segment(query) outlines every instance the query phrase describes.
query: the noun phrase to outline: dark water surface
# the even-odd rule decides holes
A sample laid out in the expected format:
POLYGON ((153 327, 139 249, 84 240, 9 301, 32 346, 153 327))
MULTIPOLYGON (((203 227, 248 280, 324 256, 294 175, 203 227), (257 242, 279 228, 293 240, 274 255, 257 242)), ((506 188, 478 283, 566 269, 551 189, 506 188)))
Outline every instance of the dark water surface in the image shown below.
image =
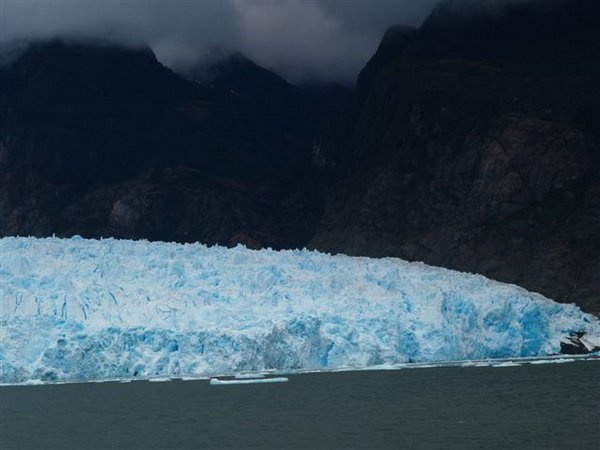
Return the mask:
POLYGON ((58 448, 62 449, 115 448, 296 449, 544 449, 600 450, 600 361, 582 361, 571 363, 496 368, 482 367, 465 368, 455 367, 385 371, 291 375, 288 383, 223 386, 212 386, 206 381, 145 382, 1 387, 0 392, 0 445, 2 449, 23 448, 58 448))

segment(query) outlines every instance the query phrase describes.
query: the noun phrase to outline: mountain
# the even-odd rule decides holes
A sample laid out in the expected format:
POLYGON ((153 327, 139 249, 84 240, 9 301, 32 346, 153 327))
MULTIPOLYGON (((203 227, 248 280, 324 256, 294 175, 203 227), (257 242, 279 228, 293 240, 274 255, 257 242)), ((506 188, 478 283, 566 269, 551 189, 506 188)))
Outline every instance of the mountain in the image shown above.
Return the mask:
POLYGON ((81 235, 89 237, 111 236, 228 244, 243 242, 251 246, 298 247, 307 243, 321 214, 311 167, 312 136, 318 124, 313 113, 315 102, 307 99, 293 85, 237 55, 215 67, 217 85, 187 81, 159 63, 148 48, 128 48, 80 42, 49 41, 32 44, 13 63, 0 69, 0 235, 81 235), (248 66, 261 76, 248 78, 248 66), (258 78, 269 80, 261 85, 258 78))
POLYGON ((600 314, 600 70, 598 57, 600 46, 600 6, 595 1, 579 1, 512 3, 478 2, 474 8, 464 8, 464 2, 442 2, 419 30, 396 27, 387 32, 377 52, 360 75, 348 146, 324 216, 309 246, 330 252, 374 256, 395 256, 464 271, 481 273, 494 279, 517 284, 560 301, 577 303, 586 309, 600 314))
POLYGON ((197 75, 192 74, 192 78, 200 82, 208 82, 211 86, 227 89, 238 94, 245 94, 252 92, 256 97, 258 93, 263 93, 272 95, 275 92, 286 92, 290 95, 298 89, 286 81, 280 76, 257 64, 238 51, 229 55, 223 54, 207 65, 204 64, 196 69, 197 75))
POLYGON ((220 57, 183 78, 158 62, 149 48, 124 48, 95 43, 50 41, 32 44, 0 67, 0 235, 114 237, 228 245, 244 244, 253 248, 312 248, 327 252, 369 256, 395 256, 464 271, 480 273, 502 282, 515 283, 561 302, 575 302, 587 311, 600 314, 600 58, 600 4, 595 0, 504 1, 488 0, 444 0, 419 29, 396 25, 386 32, 377 51, 360 74, 354 91, 337 85, 296 86, 238 53, 220 57))

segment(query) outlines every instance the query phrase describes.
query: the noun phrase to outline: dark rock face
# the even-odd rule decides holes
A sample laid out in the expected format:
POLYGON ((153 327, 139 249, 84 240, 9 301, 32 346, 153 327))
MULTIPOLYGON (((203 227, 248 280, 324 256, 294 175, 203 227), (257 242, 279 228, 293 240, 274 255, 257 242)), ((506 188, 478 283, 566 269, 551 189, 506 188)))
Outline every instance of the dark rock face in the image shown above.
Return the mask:
POLYGON ((320 214, 308 186, 284 184, 277 186, 268 181, 254 181, 217 178, 199 170, 181 166, 173 168, 147 170, 130 180, 104 184, 82 192, 79 187, 52 183, 36 174, 22 174, 6 171, 0 172, 0 226, 3 235, 63 236, 68 237, 76 234, 92 238, 109 237, 186 242, 200 241, 209 245, 231 245, 244 244, 251 248, 293 248, 301 246, 310 239, 320 214))
POLYGON ((590 342, 587 341, 585 333, 581 332, 577 332, 569 336, 566 341, 561 342, 561 354, 577 355, 594 353, 600 351, 600 347, 596 346, 590 342))
POLYGON ((413 27, 398 25, 389 28, 384 35, 382 40, 376 52, 360 73, 357 82, 357 102, 360 106, 365 100, 371 85, 376 82, 377 77, 383 68, 400 54, 404 52, 409 45, 413 43, 417 33, 417 29, 413 27))
POLYGON ((182 129, 169 129, 168 123, 176 113, 180 100, 190 93, 187 85, 176 75, 158 63, 150 49, 126 49, 105 45, 65 44, 59 41, 31 45, 12 66, 3 69, 1 73, 0 103, 2 118, 0 122, 1 144, 5 155, 3 167, 37 173, 49 179, 86 185, 92 182, 105 182, 129 176, 138 171, 142 163, 149 165, 167 162, 163 148, 171 143, 189 147, 190 140, 172 138, 174 130, 182 136, 182 129))
POLYGON ((57 41, 35 44, 29 47, 14 64, 0 71, 1 145, 3 166, 37 172, 50 179, 87 185, 126 179, 148 168, 183 165, 205 169, 227 176, 261 172, 306 171, 310 164, 310 132, 315 126, 309 113, 311 106, 297 92, 295 88, 273 74, 259 89, 262 102, 257 105, 255 91, 245 90, 243 95, 234 91, 237 81, 232 74, 237 66, 221 77, 217 86, 188 82, 160 64, 149 49, 134 49, 57 41), (286 105, 285 114, 280 114, 282 105, 286 105))
MULTIPOLYGON (((372 61, 386 61, 375 75, 369 73, 370 85, 361 87, 364 98, 358 103, 349 150, 321 224, 309 246, 326 251, 375 256, 394 256, 486 275, 496 280, 518 284, 560 301, 575 302, 588 311, 600 313, 600 91, 600 78, 594 54, 600 40, 598 34, 577 51, 574 67, 553 70, 548 59, 544 66, 526 63, 514 34, 530 33, 524 28, 549 22, 569 32, 569 39, 536 42, 536 47, 547 56, 562 49, 563 41, 580 41, 579 31, 588 35, 591 13, 600 22, 599 7, 584 1, 586 16, 544 9, 541 17, 532 10, 526 10, 529 19, 520 25, 500 14, 463 17, 467 24, 441 18, 443 7, 392 57, 376 55, 372 61), (481 20, 499 35, 488 35, 474 48, 458 45, 482 30, 481 20), (445 36, 446 53, 431 47, 432 36, 445 36), (580 28, 575 27, 576 19, 583 21, 580 28)), ((571 8, 573 2, 561 2, 571 8)))
POLYGON ((188 82, 158 63, 150 50, 57 41, 31 45, 14 63, 0 71, 0 235, 68 236, 78 234, 87 237, 110 236, 159 240, 200 241, 209 244, 262 246, 278 248, 299 247, 308 243, 322 210, 312 168, 312 139, 318 125, 315 99, 238 54, 215 67, 211 84, 188 82))

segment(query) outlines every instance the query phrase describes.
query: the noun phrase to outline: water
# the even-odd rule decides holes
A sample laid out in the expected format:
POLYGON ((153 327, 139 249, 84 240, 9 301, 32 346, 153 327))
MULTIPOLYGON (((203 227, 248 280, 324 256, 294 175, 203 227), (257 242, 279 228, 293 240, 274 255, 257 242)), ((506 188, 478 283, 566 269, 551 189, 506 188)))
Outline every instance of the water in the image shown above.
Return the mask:
POLYGON ((289 383, 211 386, 207 380, 195 381, 144 382, 1 387, 0 391, 1 411, 0 445, 1 449, 26 448, 149 448, 264 449, 537 449, 597 449, 600 441, 600 360, 512 367, 445 367, 388 371, 353 372, 289 375, 289 383))

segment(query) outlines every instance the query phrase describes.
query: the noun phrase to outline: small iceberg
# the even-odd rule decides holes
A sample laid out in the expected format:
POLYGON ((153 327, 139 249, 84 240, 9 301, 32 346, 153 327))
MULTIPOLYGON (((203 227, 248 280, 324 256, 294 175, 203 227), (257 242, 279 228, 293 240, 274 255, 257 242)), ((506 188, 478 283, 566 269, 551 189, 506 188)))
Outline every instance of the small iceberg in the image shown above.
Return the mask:
POLYGON ((499 364, 494 364, 490 367, 499 368, 511 367, 515 367, 522 366, 520 365, 522 364, 511 361, 507 361, 499 364))
POLYGON ((285 377, 277 377, 273 378, 268 378, 246 379, 247 378, 241 379, 236 379, 222 380, 215 378, 211 378, 210 383, 212 385, 224 385, 247 384, 270 383, 277 383, 288 382, 289 379, 285 377))
POLYGON ((233 377, 236 379, 253 379, 264 378, 265 376, 265 374, 259 373, 246 373, 244 374, 237 374, 233 377))
POLYGON ((575 362, 575 359, 569 358, 564 358, 562 359, 544 359, 532 361, 529 363, 533 365, 550 364, 558 364, 575 362))
POLYGON ((172 381, 172 379, 168 377, 159 377, 155 378, 150 378, 146 381, 151 382, 165 382, 172 381))

